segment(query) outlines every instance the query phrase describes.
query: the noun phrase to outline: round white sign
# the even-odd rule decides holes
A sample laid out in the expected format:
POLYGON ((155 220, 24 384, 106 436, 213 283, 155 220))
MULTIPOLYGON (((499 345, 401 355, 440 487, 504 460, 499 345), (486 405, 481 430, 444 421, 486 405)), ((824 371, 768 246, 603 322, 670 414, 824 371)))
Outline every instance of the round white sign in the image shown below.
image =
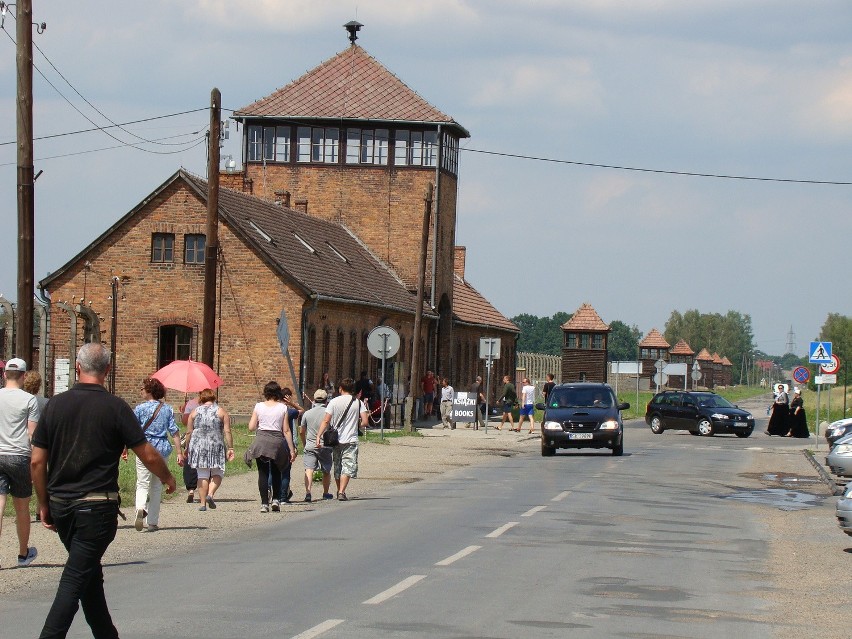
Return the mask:
POLYGON ((820 365, 820 369, 822 373, 827 374, 835 374, 840 366, 840 361, 838 356, 832 354, 832 362, 830 363, 820 365))
POLYGON ((369 333, 367 340, 367 346, 370 353, 374 356, 380 359, 384 357, 386 359, 392 358, 398 351, 400 346, 400 340, 399 335, 395 329, 387 326, 378 326, 369 333))

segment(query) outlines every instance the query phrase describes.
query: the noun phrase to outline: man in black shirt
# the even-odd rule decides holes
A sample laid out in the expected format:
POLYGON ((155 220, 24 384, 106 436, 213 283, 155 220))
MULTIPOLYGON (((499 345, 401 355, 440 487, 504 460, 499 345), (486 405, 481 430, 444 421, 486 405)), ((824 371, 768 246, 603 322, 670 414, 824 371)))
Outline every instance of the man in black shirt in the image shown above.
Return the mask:
POLYGON ((543 391, 544 403, 546 404, 550 393, 555 386, 553 374, 548 373, 546 376, 547 381, 543 387, 543 391))
POLYGON ((107 392, 103 384, 110 367, 110 350, 98 342, 81 346, 76 359, 77 382, 72 389, 51 398, 34 432, 31 466, 33 484, 38 498, 38 511, 44 526, 57 532, 69 554, 55 598, 40 637, 65 637, 80 603, 95 638, 118 638, 107 606, 103 586, 102 556, 116 535, 119 508, 118 465, 124 447, 132 449, 143 463, 166 485, 168 494, 175 490, 175 480, 161 455, 148 443, 132 410, 123 400, 107 392))

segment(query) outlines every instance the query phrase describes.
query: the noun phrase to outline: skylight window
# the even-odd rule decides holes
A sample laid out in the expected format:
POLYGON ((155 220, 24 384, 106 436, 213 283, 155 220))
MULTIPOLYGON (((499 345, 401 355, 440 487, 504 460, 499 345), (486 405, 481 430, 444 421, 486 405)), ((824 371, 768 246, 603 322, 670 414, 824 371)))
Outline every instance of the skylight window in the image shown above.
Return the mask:
POLYGON ((326 242, 327 246, 333 251, 333 253, 343 261, 347 263, 350 261, 339 251, 332 245, 328 242, 326 242))
POLYGON ((271 236, 262 229, 253 221, 249 220, 249 223, 254 230, 265 240, 269 243, 273 242, 271 236))
POLYGON ((310 244, 296 233, 294 231, 294 237, 306 247, 311 253, 316 254, 317 252, 310 244))

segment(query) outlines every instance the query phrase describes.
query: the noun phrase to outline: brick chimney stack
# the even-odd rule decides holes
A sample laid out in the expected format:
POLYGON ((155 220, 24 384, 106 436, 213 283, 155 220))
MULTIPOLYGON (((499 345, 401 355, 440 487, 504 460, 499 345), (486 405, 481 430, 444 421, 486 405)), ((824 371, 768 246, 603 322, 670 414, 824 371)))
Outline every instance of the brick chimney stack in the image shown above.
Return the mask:
POLYGON ((295 201, 295 210, 307 214, 308 212, 308 202, 307 198, 297 198, 295 201))
POLYGON ((464 281, 465 274, 466 247, 462 246, 454 246, 454 273, 464 281))

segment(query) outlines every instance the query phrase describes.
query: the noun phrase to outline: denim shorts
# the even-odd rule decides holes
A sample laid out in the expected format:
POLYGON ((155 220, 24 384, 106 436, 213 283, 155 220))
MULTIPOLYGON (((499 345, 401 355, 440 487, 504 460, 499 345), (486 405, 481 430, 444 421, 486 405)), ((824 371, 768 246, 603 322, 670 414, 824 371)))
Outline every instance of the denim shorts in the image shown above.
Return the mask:
POLYGON ((30 498, 32 495, 32 486, 30 466, 30 457, 22 455, 6 455, 0 455, 0 494, 5 495, 11 494, 13 498, 30 498))

